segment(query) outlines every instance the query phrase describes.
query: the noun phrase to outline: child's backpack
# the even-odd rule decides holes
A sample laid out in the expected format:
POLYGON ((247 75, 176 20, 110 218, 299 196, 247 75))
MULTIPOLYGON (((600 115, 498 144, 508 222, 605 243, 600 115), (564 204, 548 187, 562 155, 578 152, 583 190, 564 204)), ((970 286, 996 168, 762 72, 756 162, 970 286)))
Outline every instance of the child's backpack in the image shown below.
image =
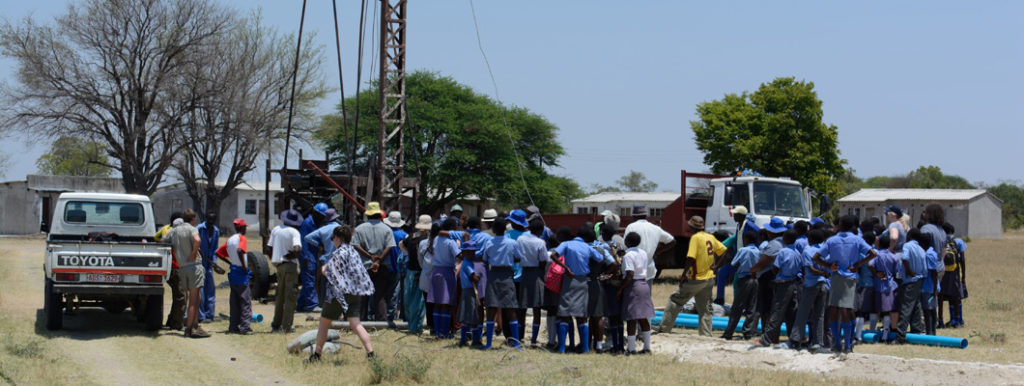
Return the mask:
POLYGON ((945 271, 951 271, 956 270, 956 266, 959 259, 959 250, 958 246, 953 238, 950 238, 947 240, 946 251, 943 257, 943 262, 946 267, 945 271))

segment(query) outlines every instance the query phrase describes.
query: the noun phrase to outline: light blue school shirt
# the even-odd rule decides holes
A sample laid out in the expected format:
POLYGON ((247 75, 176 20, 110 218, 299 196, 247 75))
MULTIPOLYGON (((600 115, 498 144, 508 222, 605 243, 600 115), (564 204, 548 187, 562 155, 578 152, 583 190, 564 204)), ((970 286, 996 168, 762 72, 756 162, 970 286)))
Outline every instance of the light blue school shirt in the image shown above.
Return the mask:
MULTIPOLYGON (((781 236, 774 239, 762 242, 759 248, 762 255, 766 255, 773 258, 777 257, 778 253, 783 249, 782 239, 781 236)), ((767 272, 771 271, 773 265, 768 265, 760 270, 762 271, 754 273, 756 277, 760 277, 767 272)), ((759 260, 760 256, 758 256, 759 260)))
POLYGON ((819 270, 827 272, 827 268, 823 267, 813 262, 813 256, 818 253, 821 247, 821 244, 814 244, 806 247, 801 255, 801 260, 803 271, 804 282, 803 286, 807 288, 812 287, 819 283, 824 283, 828 284, 828 278, 823 275, 819 275, 811 271, 806 267, 813 267, 819 270))
POLYGON ((850 272, 849 268, 855 264, 858 260, 859 256, 867 254, 871 249, 864 239, 849 232, 840 232, 825 241, 818 252, 821 256, 824 262, 837 264, 838 268, 837 274, 850 279, 856 279, 858 275, 856 272, 850 272))
POLYGON ((437 237, 434 241, 434 254, 431 262, 433 267, 438 268, 451 268, 455 266, 456 258, 460 251, 459 245, 456 241, 449 238, 437 237))
POLYGON ((595 250, 582 240, 582 238, 577 237, 571 240, 563 242, 554 250, 560 256, 565 256, 564 263, 574 275, 579 276, 589 275, 590 271, 588 261, 591 260, 599 262, 604 262, 604 255, 595 250))
POLYGON ((902 253, 902 260, 907 262, 907 264, 914 274, 914 276, 909 276, 909 272, 904 272, 904 277, 903 281, 907 283, 912 283, 922 280, 927 269, 927 261, 925 252, 920 246, 916 240, 910 240, 904 243, 904 247, 902 253))
POLYGON ((795 242, 794 245, 797 251, 801 253, 801 255, 808 245, 808 240, 806 236, 799 236, 795 242))
POLYGON ((511 268, 517 259, 522 258, 517 242, 505 236, 494 236, 484 247, 480 258, 492 268, 501 267, 506 267, 511 268))
POLYGON ((775 282, 785 282, 798 279, 802 268, 800 253, 796 249, 794 245, 789 245, 782 248, 774 260, 773 265, 780 270, 776 275, 775 282))
POLYGON ((521 236, 516 240, 522 256, 520 263, 521 267, 538 267, 548 260, 548 252, 546 248, 546 244, 541 238, 529 233, 521 236))
POLYGON ((757 245, 751 244, 742 247, 738 250, 731 263, 736 269, 736 274, 738 278, 744 278, 750 276, 750 268, 758 262, 760 255, 757 245))

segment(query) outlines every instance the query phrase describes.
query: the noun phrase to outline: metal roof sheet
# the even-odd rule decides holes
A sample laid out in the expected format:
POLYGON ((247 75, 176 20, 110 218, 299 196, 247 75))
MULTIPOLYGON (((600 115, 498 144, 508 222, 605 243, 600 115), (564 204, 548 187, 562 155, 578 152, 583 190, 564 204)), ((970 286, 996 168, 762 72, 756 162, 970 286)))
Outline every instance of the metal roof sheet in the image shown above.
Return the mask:
POLYGON ((580 199, 570 201, 574 204, 589 203, 603 203, 619 201, 630 202, 645 202, 656 201, 671 202, 680 197, 680 193, 676 192, 607 192, 594 194, 580 199))
POLYGON ((979 196, 987 193, 987 191, 982 189, 862 189, 859 191, 839 199, 838 202, 881 202, 890 200, 911 201, 919 200, 922 201, 967 201, 979 196))

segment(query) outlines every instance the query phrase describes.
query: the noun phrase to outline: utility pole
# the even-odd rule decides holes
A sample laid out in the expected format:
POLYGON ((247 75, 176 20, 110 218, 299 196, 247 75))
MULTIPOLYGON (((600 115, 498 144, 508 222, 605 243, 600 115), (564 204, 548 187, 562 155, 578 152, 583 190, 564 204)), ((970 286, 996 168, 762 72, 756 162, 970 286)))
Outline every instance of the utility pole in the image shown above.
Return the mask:
POLYGON ((401 201, 404 160, 403 132, 407 123, 406 110, 406 73, 405 69, 406 15, 407 0, 381 0, 380 43, 379 104, 380 108, 379 115, 378 151, 376 177, 373 196, 390 210, 401 210, 399 206, 401 201), (392 150, 388 151, 390 143, 392 150), (388 198, 389 193, 394 195, 388 198))

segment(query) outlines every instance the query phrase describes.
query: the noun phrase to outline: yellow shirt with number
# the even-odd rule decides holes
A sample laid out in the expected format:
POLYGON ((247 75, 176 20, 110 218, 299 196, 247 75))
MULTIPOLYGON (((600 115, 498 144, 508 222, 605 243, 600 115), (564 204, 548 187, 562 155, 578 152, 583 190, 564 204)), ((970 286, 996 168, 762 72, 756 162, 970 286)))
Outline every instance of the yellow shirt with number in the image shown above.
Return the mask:
POLYGON ((725 253, 727 248, 711 234, 702 231, 693 235, 690 240, 687 257, 696 259, 696 280, 705 280, 715 278, 715 273, 710 268, 714 263, 716 255, 721 255, 725 253))

